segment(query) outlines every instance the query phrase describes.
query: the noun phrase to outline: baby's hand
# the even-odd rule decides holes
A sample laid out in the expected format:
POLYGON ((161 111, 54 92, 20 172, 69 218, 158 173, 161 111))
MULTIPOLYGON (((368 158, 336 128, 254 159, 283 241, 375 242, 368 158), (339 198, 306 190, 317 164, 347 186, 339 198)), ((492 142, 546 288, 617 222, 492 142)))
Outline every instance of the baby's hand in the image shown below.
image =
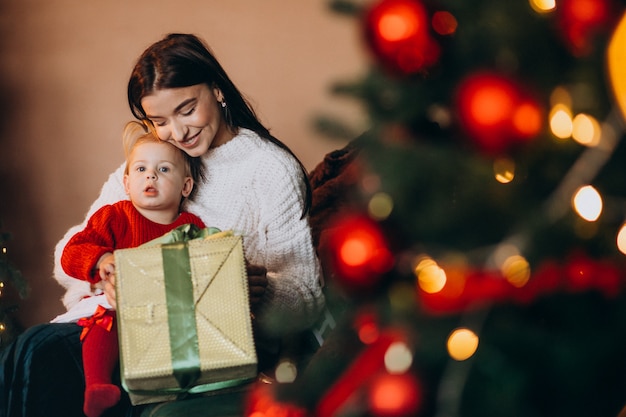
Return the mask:
POLYGON ((111 276, 115 274, 115 262, 114 264, 115 259, 113 253, 107 253, 101 256, 98 262, 97 266, 101 280, 105 282, 109 280, 111 276))
POLYGON ((98 262, 98 268, 100 276, 102 280, 103 285, 103 289, 108 302, 114 310, 116 308, 115 291, 115 265, 114 261, 115 259, 113 253, 107 253, 102 256, 98 262))

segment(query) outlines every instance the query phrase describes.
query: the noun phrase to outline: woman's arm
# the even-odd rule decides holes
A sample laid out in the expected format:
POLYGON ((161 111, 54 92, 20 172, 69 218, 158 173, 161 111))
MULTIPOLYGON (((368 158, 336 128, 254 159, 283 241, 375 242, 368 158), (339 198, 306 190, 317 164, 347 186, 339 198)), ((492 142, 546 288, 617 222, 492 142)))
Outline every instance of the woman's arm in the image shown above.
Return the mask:
POLYGON ((308 327, 315 322, 324 306, 324 297, 322 291, 322 279, 320 263, 313 245, 308 218, 301 218, 303 209, 305 189, 301 179, 300 171, 297 165, 287 163, 272 167, 273 177, 260 183, 257 198, 260 203, 261 231, 265 234, 259 239, 263 249, 263 264, 267 269, 268 284, 262 299, 260 319, 268 326, 270 331, 300 330, 308 327))
POLYGON ((54 265, 54 277, 58 283, 67 290, 61 299, 66 308, 69 309, 86 296, 93 295, 94 293, 90 283, 70 276, 64 272, 60 262, 63 250, 73 235, 74 235, 85 227, 88 218, 92 216, 95 212, 105 205, 114 203, 128 198, 124 190, 123 181, 124 163, 118 169, 111 174, 103 186, 99 196, 94 202, 90 208, 83 222, 79 225, 74 226, 68 230, 64 236, 56 245, 54 255, 55 260, 54 265))

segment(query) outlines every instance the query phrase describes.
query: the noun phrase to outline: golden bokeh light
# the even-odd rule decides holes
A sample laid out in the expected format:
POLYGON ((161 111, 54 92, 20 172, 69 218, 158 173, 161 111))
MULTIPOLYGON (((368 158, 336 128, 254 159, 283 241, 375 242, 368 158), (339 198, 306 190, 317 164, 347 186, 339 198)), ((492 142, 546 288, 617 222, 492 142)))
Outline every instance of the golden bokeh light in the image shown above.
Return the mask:
POLYGON ((556 9, 556 1, 554 0, 529 0, 530 5, 534 11, 535 11, 539 13, 545 13, 550 12, 556 9))
POLYGON ((385 353, 384 358, 385 369, 391 374, 401 374, 407 372, 411 366, 413 361, 413 354, 407 345, 402 342, 396 342, 391 344, 385 353))
POLYGON ((517 288, 523 287, 530 280, 531 272, 529 262, 522 256, 518 255, 514 255, 505 260, 502 266, 501 271, 507 281, 517 288))
POLYGON ((494 161, 493 167, 494 169, 495 178, 499 183, 505 184, 509 183, 514 179, 515 175, 515 162, 508 158, 499 158, 494 161))
POLYGON ((556 104, 552 109, 550 113, 550 129, 554 136, 560 139, 566 139, 572 136, 573 128, 573 123, 571 113, 566 106, 561 104, 556 104))
POLYGON ((419 261, 414 271, 417 278, 419 287, 428 294, 437 293, 443 289, 447 280, 445 271, 432 259, 426 257, 419 261))
POLYGON ((393 209, 393 201, 391 197, 387 193, 379 192, 374 194, 370 200, 368 206, 368 212, 370 216, 374 219, 379 220, 383 220, 387 218, 391 213, 393 209))
POLYGON ((581 113, 575 116, 572 123, 573 130, 572 131, 572 138, 579 143, 586 146, 593 147, 599 145, 601 134, 601 127, 597 120, 592 116, 581 113))
POLYGON ((472 331, 466 328, 458 328, 453 331, 448 338, 447 343, 447 349, 450 356, 457 361, 461 361, 471 358, 477 350, 479 342, 478 336, 472 331))
POLYGON ((617 235, 617 246, 620 251, 624 254, 626 254, 626 223, 624 223, 621 227, 617 235))
POLYGON ((572 206, 579 216, 588 221, 592 222, 597 220, 602 213, 603 203, 600 193, 591 185, 580 187, 574 195, 572 201, 572 206))

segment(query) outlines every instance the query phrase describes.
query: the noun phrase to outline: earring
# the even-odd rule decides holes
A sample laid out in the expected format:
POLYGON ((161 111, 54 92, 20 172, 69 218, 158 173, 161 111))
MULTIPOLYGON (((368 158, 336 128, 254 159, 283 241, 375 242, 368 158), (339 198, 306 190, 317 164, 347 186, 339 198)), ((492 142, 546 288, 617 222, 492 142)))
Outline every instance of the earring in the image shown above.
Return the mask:
POLYGON ((226 103, 225 99, 221 99, 223 100, 220 102, 224 119, 229 126, 233 126, 233 123, 232 116, 226 103))

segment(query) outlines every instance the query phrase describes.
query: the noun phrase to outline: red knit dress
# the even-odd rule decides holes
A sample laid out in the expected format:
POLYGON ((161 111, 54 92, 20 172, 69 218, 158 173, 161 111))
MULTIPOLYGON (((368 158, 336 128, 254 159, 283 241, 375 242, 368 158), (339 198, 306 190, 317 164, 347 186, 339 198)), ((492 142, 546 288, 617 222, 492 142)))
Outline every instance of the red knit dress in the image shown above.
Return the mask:
MULTIPOLYGON (((185 224, 192 223, 201 228, 206 227, 200 218, 188 212, 182 212, 173 223, 165 225, 153 222, 141 215, 129 200, 125 200, 114 204, 104 206, 91 216, 84 230, 73 236, 64 249, 61 259, 62 266, 68 275, 94 283, 101 281, 96 264, 102 255, 110 253, 117 249, 136 247, 185 224)), ((83 410, 88 417, 99 417, 107 409, 119 402, 121 392, 118 386, 112 384, 111 377, 119 356, 119 351, 115 315, 114 311, 107 311, 109 328, 91 324, 83 340, 82 350, 86 389, 83 410)))

